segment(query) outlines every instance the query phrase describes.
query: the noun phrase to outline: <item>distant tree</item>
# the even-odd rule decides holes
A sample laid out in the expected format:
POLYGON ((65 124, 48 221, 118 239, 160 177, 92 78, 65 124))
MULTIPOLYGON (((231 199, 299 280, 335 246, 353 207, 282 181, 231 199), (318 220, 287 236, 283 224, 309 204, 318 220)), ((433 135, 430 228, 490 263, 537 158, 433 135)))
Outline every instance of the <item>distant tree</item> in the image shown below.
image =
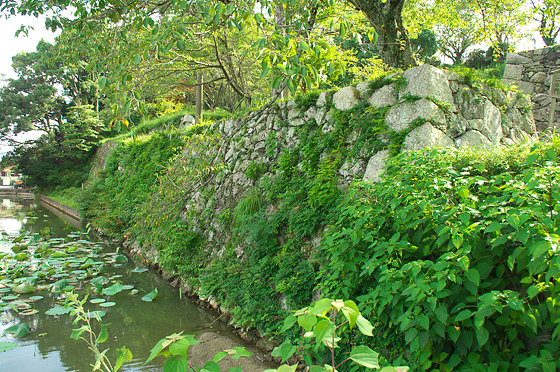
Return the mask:
POLYGON ((411 39, 411 43, 412 49, 418 59, 424 62, 431 58, 438 50, 438 43, 436 39, 436 35, 432 31, 428 29, 423 29, 417 37, 411 39))
POLYGON ((546 46, 551 46, 555 44, 560 32, 560 0, 529 0, 529 4, 531 9, 531 15, 533 20, 537 22, 538 27, 538 31, 546 46))
POLYGON ((84 69, 73 69, 65 66, 57 56, 56 46, 40 41, 35 52, 19 54, 13 58, 13 67, 17 75, 17 79, 8 79, 7 83, 0 91, 0 133, 15 145, 15 149, 9 157, 17 166, 20 172, 28 176, 31 183, 42 187, 63 184, 70 186, 84 179, 84 168, 93 154, 99 140, 99 134, 103 126, 93 105, 87 104, 96 97, 91 94, 91 89, 85 89, 90 84, 84 69), (12 136, 34 131, 33 137, 27 140, 17 141, 12 136))

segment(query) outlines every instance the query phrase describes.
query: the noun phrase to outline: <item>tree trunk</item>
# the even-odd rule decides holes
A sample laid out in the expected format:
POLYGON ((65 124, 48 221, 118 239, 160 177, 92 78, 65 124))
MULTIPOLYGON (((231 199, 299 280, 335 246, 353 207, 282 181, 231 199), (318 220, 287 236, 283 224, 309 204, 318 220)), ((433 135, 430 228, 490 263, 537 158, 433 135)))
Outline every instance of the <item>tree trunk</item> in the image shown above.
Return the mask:
POLYGON ((373 25, 378 35, 377 46, 381 57, 384 63, 390 67, 400 68, 404 70, 417 65, 404 24, 402 13, 403 7, 405 0, 387 0, 384 2, 381 0, 347 0, 364 13, 373 25))

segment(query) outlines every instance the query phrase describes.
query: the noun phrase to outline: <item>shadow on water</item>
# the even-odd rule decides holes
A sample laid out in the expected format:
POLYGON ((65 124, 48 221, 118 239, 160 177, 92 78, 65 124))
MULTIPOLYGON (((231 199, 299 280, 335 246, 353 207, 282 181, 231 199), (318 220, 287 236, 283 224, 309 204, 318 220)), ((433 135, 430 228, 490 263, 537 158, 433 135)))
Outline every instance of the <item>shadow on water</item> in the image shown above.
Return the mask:
MULTIPOLYGON (((197 336, 208 331, 216 331, 239 341, 223 323, 215 322, 217 315, 197 307, 190 299, 183 296, 166 282, 151 271, 133 272, 137 265, 131 260, 122 265, 113 265, 106 257, 101 274, 114 281, 134 287, 134 291, 128 290, 109 296, 98 293, 88 284, 77 284, 75 291, 81 291, 81 297, 87 294, 89 299, 101 298, 118 303, 112 307, 101 307, 88 301, 85 306, 87 310, 102 310, 108 312, 103 318, 103 324, 109 323, 109 340, 101 346, 110 349, 107 355, 114 361, 116 357, 116 349, 125 346, 130 349, 135 359, 120 370, 127 371, 161 371, 163 367, 163 358, 157 358, 146 366, 142 365, 149 354, 150 349, 162 338, 173 333, 193 334, 197 336), (141 298, 156 287, 159 292, 154 302, 144 302, 141 298)), ((26 372, 91 371, 94 358, 84 342, 69 338, 74 327, 70 315, 53 316, 44 313, 55 306, 63 295, 43 290, 20 297, 41 296, 45 298, 31 304, 39 313, 26 316, 16 313, 12 310, 0 310, 0 342, 15 342, 19 345, 10 351, 0 352, 0 372, 26 372), (19 323, 26 323, 33 332, 25 336, 15 339, 8 334, 3 335, 5 329, 19 323)), ((101 246, 105 254, 117 251, 118 247, 109 245, 72 227, 62 218, 31 200, 3 199, 0 209, 0 227, 3 237, 0 247, 0 253, 11 251, 12 244, 5 238, 18 236, 21 230, 37 233, 50 226, 51 236, 81 240, 83 246, 94 248, 101 246)), ((9 292, 4 288, 0 296, 6 297, 9 292)))

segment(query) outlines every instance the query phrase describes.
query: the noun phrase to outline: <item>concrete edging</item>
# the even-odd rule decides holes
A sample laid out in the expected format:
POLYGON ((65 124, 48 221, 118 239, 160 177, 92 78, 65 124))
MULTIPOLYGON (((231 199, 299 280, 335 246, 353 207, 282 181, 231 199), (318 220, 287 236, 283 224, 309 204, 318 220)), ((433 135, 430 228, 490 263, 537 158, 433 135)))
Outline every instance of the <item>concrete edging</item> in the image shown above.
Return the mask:
POLYGON ((45 203, 57 209, 71 217, 79 221, 81 221, 81 219, 79 211, 73 208, 67 206, 57 201, 47 197, 40 195, 40 200, 45 203))

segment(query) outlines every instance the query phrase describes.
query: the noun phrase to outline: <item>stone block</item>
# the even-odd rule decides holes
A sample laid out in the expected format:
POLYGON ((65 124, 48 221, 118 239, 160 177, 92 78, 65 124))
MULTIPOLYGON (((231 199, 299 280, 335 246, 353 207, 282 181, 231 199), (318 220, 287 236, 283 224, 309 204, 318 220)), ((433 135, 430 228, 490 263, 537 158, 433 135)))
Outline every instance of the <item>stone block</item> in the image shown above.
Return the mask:
POLYGON ((425 99, 422 99, 414 102, 406 102, 393 106, 388 112, 385 118, 385 122, 389 128, 393 129, 395 132, 399 132, 408 127, 408 125, 418 118, 421 118, 439 125, 445 125, 446 121, 445 115, 437 105, 430 101, 425 99))
POLYGON ((385 150, 377 153, 370 158, 367 165, 363 178, 364 181, 379 182, 385 166, 385 161, 389 156, 389 150, 385 150))
POLYGON ((378 90, 370 97, 368 101, 371 106, 377 107, 394 106, 397 102, 397 95, 395 90, 392 85, 386 85, 378 90))
POLYGON ((403 148, 406 150, 415 151, 420 150, 426 147, 444 147, 442 148, 454 147, 454 141, 443 132, 441 130, 434 128, 430 123, 426 123, 421 126, 412 130, 406 137, 403 144, 403 148))
POLYGON ((487 148, 491 146, 492 142, 480 132, 475 130, 470 130, 461 136, 455 139, 455 143, 456 147, 460 148, 464 147, 487 148))
POLYGON ((522 78, 523 74, 523 69, 524 69, 522 65, 518 65, 508 64, 505 66, 503 78, 504 79, 520 80, 522 78))
POLYGON ((408 82, 407 86, 402 89, 399 95, 399 99, 407 95, 416 95, 422 97, 430 97, 443 102, 453 105, 454 103, 452 94, 446 74, 441 70, 433 66, 426 64, 404 71, 403 76, 408 82))
POLYGON ((538 72, 533 75, 530 80, 531 83, 544 83, 544 82, 546 79, 547 75, 546 73, 541 71, 542 72, 538 72))
POLYGON ((345 87, 336 92, 333 97, 333 102, 335 107, 340 110, 344 111, 352 108, 356 106, 360 101, 360 96, 359 92, 356 88, 352 87, 345 87))
POLYGON ((519 65, 530 63, 532 62, 532 59, 518 54, 512 53, 507 53, 506 58, 506 64, 510 64, 519 65))

